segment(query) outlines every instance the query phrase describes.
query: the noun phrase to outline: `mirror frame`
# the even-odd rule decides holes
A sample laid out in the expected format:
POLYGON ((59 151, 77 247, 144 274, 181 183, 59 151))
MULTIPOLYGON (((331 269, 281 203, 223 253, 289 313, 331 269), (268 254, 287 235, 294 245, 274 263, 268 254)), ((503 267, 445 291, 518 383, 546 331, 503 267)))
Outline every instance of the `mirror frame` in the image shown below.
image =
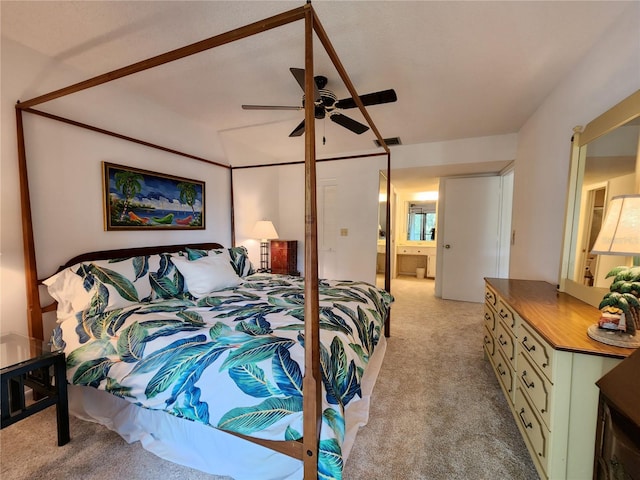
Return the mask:
MULTIPOLYGON (((604 295, 608 292, 608 288, 590 287, 584 285, 569 278, 570 259, 572 248, 573 232, 577 227, 579 219, 579 202, 578 193, 581 193, 586 156, 585 145, 640 116, 640 89, 590 122, 585 128, 575 126, 572 140, 568 192, 567 197, 561 268, 559 279, 559 291, 567 293, 597 308, 604 295)), ((638 170, 640 160, 636 162, 636 191, 639 187, 638 170)), ((637 158, 640 158, 640 153, 637 151, 637 158)))

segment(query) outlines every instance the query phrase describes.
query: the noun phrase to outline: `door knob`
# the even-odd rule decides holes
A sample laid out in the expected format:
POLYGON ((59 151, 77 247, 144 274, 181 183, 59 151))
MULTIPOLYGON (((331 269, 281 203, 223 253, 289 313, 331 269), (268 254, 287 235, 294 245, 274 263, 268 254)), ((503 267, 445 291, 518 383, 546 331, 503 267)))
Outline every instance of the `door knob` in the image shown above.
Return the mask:
POLYGON ((445 244, 444 247, 445 249, 449 249, 451 248, 450 244, 445 244))

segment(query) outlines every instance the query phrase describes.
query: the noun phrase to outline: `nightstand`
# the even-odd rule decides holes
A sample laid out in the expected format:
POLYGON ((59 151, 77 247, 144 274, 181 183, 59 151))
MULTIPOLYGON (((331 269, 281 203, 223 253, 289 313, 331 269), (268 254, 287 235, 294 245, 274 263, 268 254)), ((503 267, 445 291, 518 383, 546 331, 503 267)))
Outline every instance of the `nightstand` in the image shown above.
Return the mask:
POLYGON ((0 428, 5 428, 52 405, 56 405, 58 438, 58 446, 66 445, 70 439, 65 355, 63 351, 52 350, 47 342, 13 333, 0 335, 0 384, 1 394, 0 405, 1 415, 0 428), (34 401, 27 404, 25 396, 25 387, 29 387, 33 390, 34 401))
POLYGON ((275 274, 294 275, 299 275, 297 268, 297 241, 275 240, 271 240, 271 273, 275 274))

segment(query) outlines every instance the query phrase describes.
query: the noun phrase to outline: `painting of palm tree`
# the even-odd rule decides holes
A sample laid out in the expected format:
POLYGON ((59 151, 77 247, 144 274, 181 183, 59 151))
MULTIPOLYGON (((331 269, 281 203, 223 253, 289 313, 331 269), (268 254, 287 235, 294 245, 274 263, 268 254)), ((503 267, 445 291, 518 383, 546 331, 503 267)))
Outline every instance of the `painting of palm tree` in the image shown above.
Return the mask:
POLYGON ((103 162, 103 179, 105 216, 105 230, 135 229, 139 230, 154 229, 204 229, 204 204, 205 186, 203 182, 186 178, 103 162))

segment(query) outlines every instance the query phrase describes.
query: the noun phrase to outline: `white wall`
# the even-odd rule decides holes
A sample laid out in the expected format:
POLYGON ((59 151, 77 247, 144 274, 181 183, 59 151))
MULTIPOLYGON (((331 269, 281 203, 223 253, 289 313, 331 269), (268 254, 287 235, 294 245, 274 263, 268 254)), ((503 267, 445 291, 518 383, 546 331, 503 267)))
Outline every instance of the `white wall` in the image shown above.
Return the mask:
POLYGON ((436 142, 413 145, 404 145, 392 147, 392 168, 403 168, 475 163, 507 161, 514 160, 518 141, 518 134, 508 134, 460 139, 449 141, 436 142))
MULTIPOLYGON (((43 278, 53 273, 58 266, 69 258, 85 251, 145 245, 205 241, 230 242, 229 187, 229 174, 227 169, 177 156, 32 115, 24 114, 25 131, 38 275, 43 278), (204 181, 206 185, 206 231, 105 232, 103 228, 101 161, 117 163, 204 181)), ((19 99, 25 100, 84 79, 75 72, 60 68, 55 62, 11 41, 2 38, 2 86, 1 117, 2 121, 1 222, 0 330, 26 333, 26 298, 16 141, 15 102, 19 99)), ((206 158, 212 135, 205 127, 176 117, 174 113, 162 110, 138 97, 133 97, 110 86, 101 86, 99 95, 88 104, 83 93, 65 103, 59 100, 37 108, 68 117, 206 158)))
MULTIPOLYGON (((343 278, 375 281, 376 249, 377 242, 379 170, 386 164, 384 156, 317 163, 317 185, 319 190, 322 184, 336 185, 339 209, 335 219, 338 232, 335 251, 319 253, 324 262, 319 266, 320 275, 325 272, 333 278, 343 278), (340 229, 347 229, 347 236, 339 236, 340 229)), ((252 262, 259 263, 259 242, 248 237, 255 221, 265 218, 272 220, 281 239, 298 241, 298 270, 304 274, 305 202, 304 164, 234 170, 234 192, 236 213, 236 243, 247 246, 252 262)), ((320 214, 318 235, 322 234, 322 215, 320 214)))
POLYGON ((570 150, 570 140, 574 126, 584 125, 635 91, 640 88, 640 2, 631 2, 628 10, 596 44, 574 71, 552 93, 519 132, 518 150, 515 167, 513 217, 512 227, 515 231, 515 243, 511 249, 510 276, 516 278, 545 280, 554 284, 558 283, 568 181, 570 150))

